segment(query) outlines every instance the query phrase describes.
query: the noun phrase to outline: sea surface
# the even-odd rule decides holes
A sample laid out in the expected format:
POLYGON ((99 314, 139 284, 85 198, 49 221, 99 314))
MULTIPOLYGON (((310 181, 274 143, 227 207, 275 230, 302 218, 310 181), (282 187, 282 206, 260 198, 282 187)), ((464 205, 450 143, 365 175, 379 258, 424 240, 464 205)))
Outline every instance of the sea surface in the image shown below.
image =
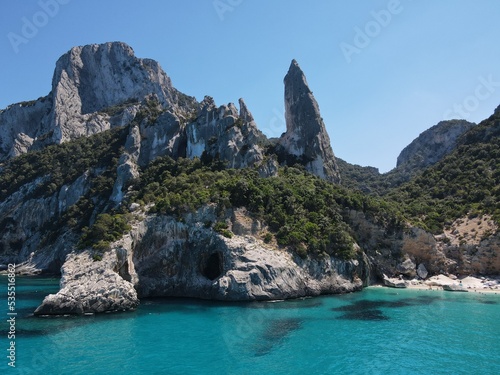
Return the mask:
POLYGON ((46 294, 57 292, 59 279, 16 277, 16 368, 8 367, 7 278, 0 277, 1 288, 0 312, 3 316, 0 327, 2 331, 0 374, 208 374, 500 374, 500 295, 489 294, 367 288, 363 292, 279 302, 241 303, 224 303, 184 299, 164 299, 144 300, 135 312, 78 317, 38 318, 31 314, 46 294))

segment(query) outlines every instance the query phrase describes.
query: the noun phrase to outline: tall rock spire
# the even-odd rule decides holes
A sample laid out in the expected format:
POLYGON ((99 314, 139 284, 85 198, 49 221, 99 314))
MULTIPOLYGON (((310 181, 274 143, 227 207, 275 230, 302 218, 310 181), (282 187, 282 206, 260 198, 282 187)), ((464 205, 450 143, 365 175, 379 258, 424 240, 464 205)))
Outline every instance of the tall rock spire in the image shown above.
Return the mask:
POLYGON ((339 170, 323 120, 320 114, 319 107, 308 85, 304 74, 296 60, 292 60, 289 70, 284 79, 285 91, 285 106, 286 132, 281 138, 279 142, 286 152, 295 157, 312 173, 329 181, 336 183, 340 182, 339 170))

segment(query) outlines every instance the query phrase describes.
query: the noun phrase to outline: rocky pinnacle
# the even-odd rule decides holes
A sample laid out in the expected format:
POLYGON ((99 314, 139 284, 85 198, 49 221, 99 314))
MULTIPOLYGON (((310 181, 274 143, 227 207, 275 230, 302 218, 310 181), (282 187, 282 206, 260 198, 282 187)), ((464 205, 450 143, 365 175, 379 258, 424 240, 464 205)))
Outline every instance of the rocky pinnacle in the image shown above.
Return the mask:
POLYGON ((306 78, 297 61, 293 60, 284 79, 285 91, 285 103, 286 133, 280 138, 280 143, 288 154, 293 156, 305 166, 307 170, 316 175, 329 181, 336 183, 340 182, 339 170, 324 123, 321 117, 319 107, 307 83, 306 78))

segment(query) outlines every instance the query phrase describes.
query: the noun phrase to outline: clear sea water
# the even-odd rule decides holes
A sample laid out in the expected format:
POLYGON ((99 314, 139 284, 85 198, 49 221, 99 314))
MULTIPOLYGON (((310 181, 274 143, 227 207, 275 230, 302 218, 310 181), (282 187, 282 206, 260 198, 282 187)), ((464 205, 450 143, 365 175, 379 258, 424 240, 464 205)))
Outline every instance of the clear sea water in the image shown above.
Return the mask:
MULTIPOLYGON (((144 300, 136 312, 83 317, 37 318, 31 314, 46 294, 58 290, 58 279, 17 277, 16 369, 8 368, 6 355, 1 356, 0 374, 246 374, 500 374, 500 295, 370 288, 358 293, 270 303, 222 303, 183 299, 144 300)), ((6 277, 0 277, 3 287, 0 305, 2 337, 0 341, 3 354, 8 352, 7 328, 6 277)))

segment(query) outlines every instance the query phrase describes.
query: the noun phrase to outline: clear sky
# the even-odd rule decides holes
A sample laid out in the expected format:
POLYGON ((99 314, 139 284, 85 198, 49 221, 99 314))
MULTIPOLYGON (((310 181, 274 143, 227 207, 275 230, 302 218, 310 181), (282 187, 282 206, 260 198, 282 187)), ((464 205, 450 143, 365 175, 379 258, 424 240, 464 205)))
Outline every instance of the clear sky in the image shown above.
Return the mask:
POLYGON ((55 61, 73 46, 121 40, 133 47, 137 56, 158 60, 179 90, 200 100, 206 95, 213 96, 218 105, 234 102, 243 97, 262 131, 269 136, 278 136, 286 130, 283 115, 283 79, 293 58, 298 61, 318 102, 336 155, 352 163, 374 166, 385 172, 394 167, 399 152, 421 132, 444 119, 463 118, 477 122, 489 116, 500 103, 500 0, 381 0, 363 1, 341 0, 163 0, 149 1, 113 0, 2 0, 0 7, 0 109, 14 102, 35 99, 49 93, 55 61))

